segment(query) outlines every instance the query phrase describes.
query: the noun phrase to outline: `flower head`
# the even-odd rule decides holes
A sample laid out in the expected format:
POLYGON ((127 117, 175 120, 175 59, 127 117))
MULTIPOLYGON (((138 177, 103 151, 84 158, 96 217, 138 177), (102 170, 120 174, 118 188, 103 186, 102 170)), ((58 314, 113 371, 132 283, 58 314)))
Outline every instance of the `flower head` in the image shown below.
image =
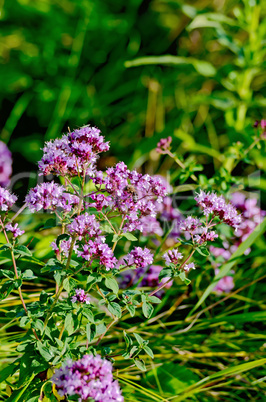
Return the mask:
POLYGON ((141 247, 135 247, 128 255, 124 257, 124 259, 129 267, 135 265, 137 269, 138 268, 144 268, 153 263, 153 256, 149 249, 145 247, 143 250, 141 247))
POLYGON ((211 214, 218 216, 221 221, 236 229, 237 229, 241 222, 241 216, 237 212, 236 208, 230 203, 226 203, 226 202, 223 196, 219 196, 214 193, 205 193, 202 189, 198 195, 194 198, 197 202, 203 209, 204 215, 208 216, 211 214))
POLYGON ((14 204, 17 200, 17 197, 9 192, 9 191, 1 187, 0 188, 0 209, 3 211, 8 211, 14 204))
POLYGON ((78 197, 65 191, 65 187, 53 182, 43 183, 31 189, 25 199, 27 205, 31 212, 36 212, 42 209, 47 209, 56 210, 57 208, 61 208, 65 211, 69 212, 74 206, 78 205, 79 201, 78 197))
POLYGON ((15 238, 22 235, 22 234, 26 232, 18 227, 18 223, 15 223, 13 226, 12 223, 8 223, 5 227, 5 230, 8 231, 12 232, 12 233, 14 237, 15 238))
POLYGON ((89 355, 84 355, 80 360, 73 362, 72 360, 68 360, 61 368, 56 370, 55 373, 51 379, 56 386, 59 395, 66 396, 78 395, 79 397, 78 401, 88 400, 90 398, 96 402, 123 402, 124 400, 118 382, 113 379, 111 362, 101 358, 99 355, 94 356, 91 354, 89 355))
POLYGON ((170 135, 169 137, 161 139, 157 144, 156 152, 157 150, 157 152, 162 154, 163 153, 168 149, 169 149, 172 141, 172 137, 170 135))
POLYGON ((104 137, 100 134, 100 130, 94 127, 86 126, 62 136, 62 138, 47 142, 43 150, 44 152, 43 157, 39 163, 39 168, 43 175, 47 175, 51 173, 64 176, 66 175, 75 176, 85 171, 86 174, 93 175, 96 168, 95 166, 99 153, 107 151, 109 148, 109 143, 104 141, 104 137))
POLYGON ((91 238, 95 236, 100 234, 101 232, 99 228, 100 224, 96 221, 95 215, 89 215, 86 211, 85 213, 76 217, 68 226, 69 233, 77 235, 79 240, 81 240, 87 235, 91 238))
POLYGON ((84 290, 80 288, 75 290, 75 294, 72 298, 71 301, 76 303, 77 302, 83 303, 90 304, 90 298, 89 296, 85 294, 84 290))
POLYGON ((178 265, 179 261, 177 261, 183 258, 183 256, 179 251, 178 253, 178 249, 174 249, 166 252, 163 256, 167 265, 172 264, 178 265))

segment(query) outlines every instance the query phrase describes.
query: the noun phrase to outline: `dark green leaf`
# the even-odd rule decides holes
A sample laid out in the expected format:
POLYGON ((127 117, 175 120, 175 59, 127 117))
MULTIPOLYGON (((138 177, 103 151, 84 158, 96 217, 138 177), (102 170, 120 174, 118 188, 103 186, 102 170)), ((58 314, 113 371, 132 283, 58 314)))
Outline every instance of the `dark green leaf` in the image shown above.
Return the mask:
POLYGON ((105 280, 105 286, 110 289, 116 294, 118 293, 119 289, 119 287, 115 278, 107 277, 105 280))
POLYGON ((108 304, 107 307, 110 312, 110 313, 119 318, 120 318, 122 314, 120 305, 118 303, 112 302, 108 304))

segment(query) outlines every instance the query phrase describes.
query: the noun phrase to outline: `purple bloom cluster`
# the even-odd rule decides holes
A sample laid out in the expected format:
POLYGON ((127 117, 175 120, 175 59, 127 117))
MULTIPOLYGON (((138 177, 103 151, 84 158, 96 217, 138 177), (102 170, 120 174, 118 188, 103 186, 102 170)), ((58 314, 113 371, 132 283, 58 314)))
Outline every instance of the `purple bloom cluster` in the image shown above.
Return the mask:
POLYGON ((153 256, 149 249, 145 247, 143 250, 141 247, 135 247, 128 255, 124 257, 125 263, 126 261, 127 266, 133 266, 133 265, 137 268, 144 268, 153 263, 153 256))
MULTIPOLYGON (((55 252, 57 256, 59 256, 61 252, 63 256, 67 258, 69 254, 69 250, 71 245, 72 240, 70 237, 68 240, 64 240, 60 241, 60 246, 58 247, 55 241, 51 243, 51 246, 52 248, 55 252)), ((75 243, 74 248, 75 252, 77 247, 77 246, 75 243)))
POLYGON ((76 250, 78 257, 81 257, 91 263, 98 258, 100 265, 104 265, 107 271, 115 267, 117 263, 117 259, 115 258, 112 250, 108 245, 104 243, 106 237, 100 236, 94 240, 90 240, 86 242, 86 243, 76 250))
POLYGON ((14 204, 17 200, 17 197, 9 192, 9 191, 1 187, 0 188, 0 209, 3 211, 8 211, 14 204))
POLYGON ((12 172, 12 155, 7 146, 4 142, 0 141, 0 186, 4 187, 8 185, 10 181, 10 177, 12 172))
POLYGON ((215 231, 211 230, 209 226, 204 226, 202 222, 199 220, 190 216, 187 217, 187 218, 180 223, 180 230, 185 232, 185 236, 188 238, 191 237, 194 244, 195 243, 196 243, 200 245, 208 241, 214 241, 218 236, 218 235, 215 231))
POLYGON ((61 368, 56 370, 55 373, 51 379, 56 386, 59 395, 66 396, 78 395, 79 397, 78 401, 80 402, 91 399, 96 402, 123 402, 124 400, 118 382, 113 380, 112 369, 112 364, 98 355, 94 357, 91 353, 90 355, 84 355, 80 360, 73 362, 72 360, 68 360, 61 368))
POLYGON ((178 263, 179 265, 179 260, 183 258, 183 257, 182 253, 178 252, 178 249, 174 249, 166 252, 163 256, 164 259, 166 263, 166 265, 173 264, 177 265, 178 263))
POLYGON ((72 194, 66 192, 65 187, 53 182, 43 183, 31 189, 25 199, 27 205, 31 212, 36 212, 42 209, 48 210, 46 209, 56 210, 57 208, 61 208, 65 211, 69 212, 76 206, 79 204, 79 197, 72 194))
POLYGON ((74 303, 78 302, 83 303, 90 304, 90 298, 89 296, 85 294, 84 290, 80 288, 75 290, 75 294, 72 298, 71 301, 74 303))
POLYGON ((192 269, 196 269, 195 264, 192 262, 193 263, 185 264, 183 268, 184 270, 184 271, 188 272, 192 269))
POLYGON ((237 229, 241 222, 241 216, 237 212, 236 208, 230 203, 226 203, 226 202, 223 196, 219 196, 214 193, 205 193, 202 189, 198 195, 194 198, 197 202, 203 209, 204 215, 208 216, 211 214, 214 216, 218 216, 220 220, 236 229, 237 229))
POLYGON ((5 230, 8 231, 12 232, 14 238, 15 238, 22 235, 22 234, 26 232, 18 227, 18 223, 15 223, 13 226, 12 223, 8 223, 5 227, 5 230))
POLYGON ((89 215, 86 211, 85 213, 81 215, 76 217, 68 226, 68 230, 70 234, 75 234, 78 236, 78 240, 81 240, 87 235, 91 238, 101 234, 101 232, 99 228, 100 224, 97 221, 95 215, 89 215))
POLYGON ((104 137, 100 134, 100 130, 94 127, 86 126, 65 135, 60 139, 48 142, 43 149, 44 153, 43 157, 39 163, 39 170, 45 175, 52 173, 56 175, 68 176, 75 176, 84 172, 89 175, 93 175, 96 168, 95 166, 99 153, 107 151, 109 148, 109 143, 104 141, 104 137))
POLYGON ((169 149, 172 141, 172 137, 170 135, 169 137, 161 139, 157 144, 156 152, 157 150, 157 152, 162 154, 165 153, 166 150, 169 149))
POLYGON ((93 180, 95 184, 100 186, 99 191, 105 192, 109 195, 102 194, 89 196, 94 200, 96 205, 90 202, 89 206, 95 206, 98 211, 107 206, 113 210, 116 210, 125 216, 123 231, 144 230, 142 218, 148 216, 155 218, 159 209, 159 206, 167 192, 164 180, 158 176, 143 175, 135 171, 130 171, 124 163, 120 162, 113 167, 107 169, 105 177, 102 172, 96 172, 93 180))

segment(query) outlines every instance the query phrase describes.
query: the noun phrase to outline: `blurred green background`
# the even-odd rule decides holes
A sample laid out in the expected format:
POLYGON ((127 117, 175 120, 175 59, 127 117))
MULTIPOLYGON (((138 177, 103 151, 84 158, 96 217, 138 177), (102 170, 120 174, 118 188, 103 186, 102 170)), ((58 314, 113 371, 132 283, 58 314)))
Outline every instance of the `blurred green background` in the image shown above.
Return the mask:
MULTIPOLYGON (((248 146, 251 142, 253 120, 262 118, 266 107, 265 92, 265 2, 261 0, 196 0, 192 1, 160 0, 75 0, 0 0, 1 15, 0 62, 1 75, 0 88, 1 115, 0 119, 1 139, 7 143, 14 155, 14 172, 36 170, 36 163, 41 157, 40 149, 45 141, 60 136, 62 132, 87 124, 97 125, 112 143, 111 152, 102 161, 103 166, 110 165, 119 160, 124 160, 131 168, 140 166, 149 159, 155 161, 155 171, 157 156, 153 151, 159 138, 171 135, 180 155, 190 152, 200 153, 199 144, 213 149, 208 157, 199 161, 209 168, 216 151, 221 152, 233 142, 240 140, 248 146)), ((253 150, 255 168, 266 169, 265 153, 253 150)))

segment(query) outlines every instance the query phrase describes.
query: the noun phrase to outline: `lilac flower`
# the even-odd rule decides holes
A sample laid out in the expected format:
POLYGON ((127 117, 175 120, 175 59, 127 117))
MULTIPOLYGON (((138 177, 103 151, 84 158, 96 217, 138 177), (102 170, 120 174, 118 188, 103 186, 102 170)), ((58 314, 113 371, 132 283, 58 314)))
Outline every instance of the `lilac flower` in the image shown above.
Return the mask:
POLYGON ((195 265, 192 261, 192 263, 186 264, 184 265, 183 270, 186 272, 188 272, 192 269, 196 269, 195 265))
MULTIPOLYGON (((63 256, 67 258, 69 254, 70 247, 72 242, 72 238, 67 239, 69 240, 61 240, 60 242, 60 246, 58 247, 55 241, 51 243, 51 246, 52 248, 55 252, 57 256, 59 256, 61 252, 63 256)), ((77 252, 77 246, 75 242, 73 249, 73 250, 77 252)))
POLYGON ((172 137, 169 136, 169 137, 161 139, 157 144, 157 146, 156 151, 161 154, 165 153, 166 150, 169 149, 172 141, 172 137))
POLYGON ((203 213, 207 216, 211 214, 220 218, 220 220, 231 226, 236 230, 241 222, 241 216, 237 212, 236 208, 231 204, 226 202, 223 196, 219 196, 214 193, 205 193, 202 189, 198 195, 194 198, 197 202, 203 209, 203 213))
POLYGON ((195 242, 199 244, 200 245, 208 241, 214 241, 217 237, 218 239, 218 234, 214 231, 209 231, 208 233, 208 228, 206 227, 202 228, 200 228, 198 232, 199 234, 195 235, 194 238, 195 242))
POLYGON ((109 270, 115 267, 117 263, 117 259, 115 258, 113 253, 111 249, 108 245, 104 243, 105 238, 103 236, 99 236, 95 241, 90 240, 85 244, 83 245, 81 250, 79 249, 78 248, 77 253, 78 257, 81 257, 90 262, 91 262, 96 259, 99 259, 100 263, 100 264, 105 266, 106 270, 109 270))
POLYGON ((12 155, 7 146, 4 142, 0 141, 0 186, 5 187, 9 184, 12 171, 12 155))
POLYGON ((78 401, 81 402, 89 399, 90 398, 96 402, 123 402, 124 400, 118 382, 113 380, 112 369, 112 364, 98 355, 94 357, 91 353, 90 355, 85 355, 79 360, 75 362, 68 360, 61 368, 56 370, 51 380, 56 385, 59 396, 67 396, 78 395, 79 397, 78 401))
POLYGON ((71 301, 74 303, 78 302, 83 303, 90 304, 90 298, 89 296, 85 294, 84 290, 80 288, 75 290, 75 294, 72 298, 71 301))
POLYGON ((135 247, 124 259, 129 267, 135 265, 137 269, 138 268, 144 268, 153 263, 153 256, 149 249, 145 247, 143 250, 141 247, 135 247))
POLYGON ((183 258, 183 255, 179 252, 178 251, 177 247, 176 249, 170 250, 166 252, 163 256, 167 265, 172 264, 178 265, 177 264, 179 263, 178 259, 179 260, 183 258))
POLYGON ((57 208, 61 208, 65 211, 69 212, 75 206, 79 205, 79 198, 72 194, 65 192, 65 187, 58 184, 53 182, 47 183, 43 183, 31 189, 25 199, 27 205, 31 212, 36 212, 42 209, 47 209, 56 210, 57 208))
POLYGON ((187 218, 180 223, 180 230, 188 232, 191 234, 197 233, 198 229, 202 226, 202 223, 196 218, 191 217, 193 216, 188 216, 187 218))
POLYGON ((10 223, 9 223, 5 226, 5 230, 8 231, 12 232, 12 233, 14 237, 15 238, 22 235, 22 234, 26 232, 18 227, 18 223, 16 223, 13 225, 10 223))
POLYGON ((100 224, 96 220, 95 215, 89 215, 86 211, 85 213, 81 215, 76 217, 67 227, 68 227, 69 233, 78 235, 78 240, 81 240, 87 235, 92 238, 93 237, 100 234, 101 232, 99 228, 100 224))
POLYGON ((9 192, 9 191, 1 187, 0 188, 0 209, 3 211, 8 211, 14 204, 17 200, 17 197, 9 192))
POLYGON ((47 142, 43 150, 44 154, 43 157, 39 163, 39 169, 45 176, 51 173, 64 176, 66 175, 75 176, 81 173, 85 170, 85 174, 93 175, 95 170, 95 165, 98 157, 98 153, 107 151, 109 148, 109 144, 104 141, 104 137, 100 135, 100 130, 94 127, 86 126, 65 135, 62 138, 47 142))

